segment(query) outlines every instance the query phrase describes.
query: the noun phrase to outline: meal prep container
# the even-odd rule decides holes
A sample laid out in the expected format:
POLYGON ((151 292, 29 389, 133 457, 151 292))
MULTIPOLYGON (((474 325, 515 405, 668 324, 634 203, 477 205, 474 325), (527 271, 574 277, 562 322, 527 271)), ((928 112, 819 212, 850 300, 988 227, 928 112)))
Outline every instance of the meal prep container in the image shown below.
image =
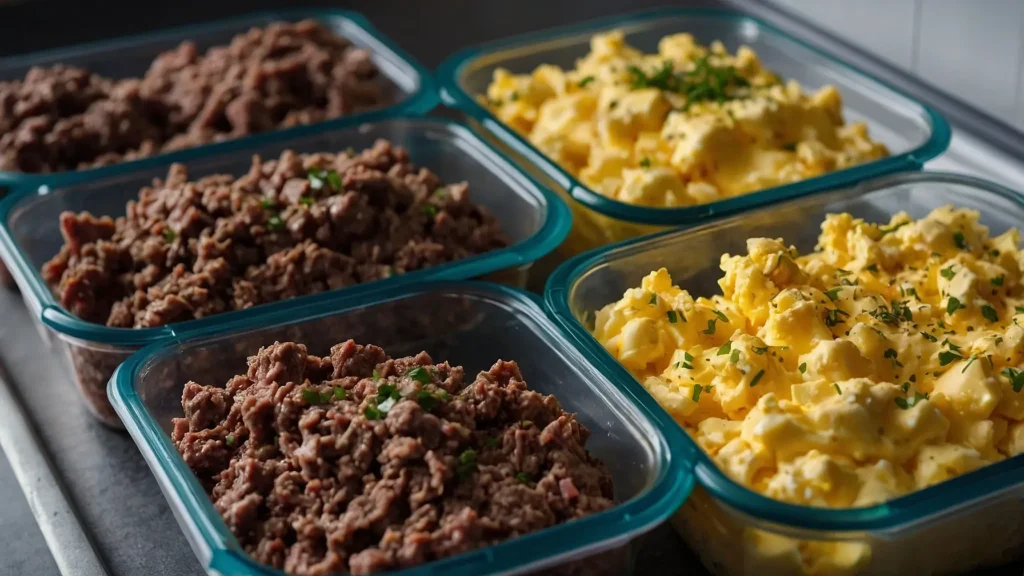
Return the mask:
POLYGON ((466 113, 475 123, 505 145, 516 161, 549 177, 559 192, 567 196, 576 218, 574 230, 559 254, 571 255, 581 251, 672 226, 694 224, 711 216, 731 213, 850 184, 891 172, 919 170, 924 162, 943 152, 950 142, 950 127, 939 114, 869 75, 753 17, 727 11, 669 8, 591 21, 576 25, 513 37, 457 52, 445 61, 436 72, 443 102, 466 113), (515 73, 528 73, 543 62, 569 69, 589 51, 589 40, 593 34, 618 28, 625 31, 626 42, 646 52, 655 51, 660 37, 687 31, 706 44, 719 39, 732 51, 745 44, 757 52, 765 67, 812 90, 830 83, 836 86, 843 97, 846 120, 867 122, 872 137, 889 146, 890 157, 810 179, 704 205, 676 208, 653 208, 627 204, 608 198, 586 187, 475 100, 485 92, 496 68, 505 68, 515 73))
MULTIPOLYGON (((1024 457, 1012 458, 877 506, 851 509, 828 509, 799 506, 770 499, 733 482, 691 438, 687 448, 693 454, 698 487, 672 522, 714 574, 960 574, 984 566, 1005 563, 1024 555, 1024 457), (785 562, 783 551, 794 546, 834 546, 848 554, 861 554, 862 564, 844 569, 794 568, 785 562), (775 559, 756 554, 751 541, 773 539, 779 552, 775 559)), ((689 229, 658 234, 578 256, 561 266, 548 281, 545 306, 576 339, 585 354, 606 374, 634 395, 646 391, 589 333, 595 311, 621 298, 626 289, 639 286, 643 276, 665 266, 676 284, 698 297, 721 293, 716 281, 720 277, 719 260, 722 253, 746 254, 745 239, 752 237, 782 238, 805 253, 813 250, 825 213, 847 212, 872 221, 888 222, 890 215, 903 209, 916 219, 925 216, 934 208, 948 204, 980 210, 982 223, 995 235, 1024 223, 1024 196, 996 184, 971 177, 943 173, 919 172, 886 177, 837 191, 810 196, 689 229)))
MULTIPOLYGON (((553 250, 565 237, 572 223, 568 208, 554 194, 532 181, 464 126, 442 119, 398 119, 346 128, 308 127, 287 141, 281 138, 253 146, 236 146, 230 151, 212 155, 198 153, 185 162, 193 179, 212 173, 246 174, 253 154, 276 158, 285 148, 300 152, 339 151, 349 147, 364 149, 382 137, 408 149, 412 162, 430 168, 446 182, 469 181, 472 198, 489 209, 499 220, 512 245, 489 253, 375 282, 344 288, 346 292, 372 292, 389 285, 415 283, 430 279, 459 280, 496 274, 514 284, 524 285, 531 262, 553 250)), ((117 174, 64 186, 20 187, 0 204, 0 254, 10 265, 29 309, 38 322, 45 340, 58 347, 91 410, 106 424, 121 426, 105 396, 106 383, 116 366, 141 346, 170 337, 186 329, 222 324, 238 318, 258 318, 283 304, 279 302, 161 327, 140 329, 112 328, 82 320, 63 309, 40 275, 40 267, 58 252, 63 243, 58 218, 63 211, 89 211, 97 215, 124 216, 126 200, 136 197, 140 188, 166 175, 170 161, 166 160, 143 171, 124 164, 117 174)), ((295 298, 302 305, 313 305, 327 297, 323 294, 295 298)))
MULTIPOLYGON (((395 101, 391 106, 326 121, 320 124, 338 126, 377 119, 390 114, 420 115, 432 109, 437 103, 436 89, 430 72, 374 27, 365 17, 353 11, 333 9, 304 9, 267 12, 172 29, 0 59, 0 81, 21 79, 31 67, 61 64, 85 67, 96 73, 116 79, 142 76, 156 56, 187 40, 193 41, 201 52, 214 45, 226 44, 236 35, 257 26, 263 26, 278 21, 297 21, 308 18, 315 19, 334 32, 350 40, 354 45, 371 51, 372 59, 391 86, 395 101)), ((50 184, 117 173, 123 167, 149 163, 170 156, 178 157, 182 152, 178 151, 138 160, 125 162, 110 166, 49 174, 29 174, 0 170, 0 187, 17 184, 46 182, 50 184)), ((188 151, 200 150, 208 154, 222 150, 230 142, 266 143, 272 131, 229 141, 198 146, 188 151)), ((292 132, 295 128, 277 131, 275 137, 292 132)))
POLYGON ((649 402, 635 403, 581 356, 542 311, 538 296, 488 283, 433 283, 414 288, 390 286, 371 295, 336 292, 312 305, 300 306, 296 301, 259 317, 239 317, 149 346, 129 359, 114 374, 108 390, 111 400, 154 473, 197 557, 208 572, 240 576, 283 574, 250 560, 215 510, 209 498, 170 441, 171 419, 182 416, 181 391, 188 380, 220 385, 246 368, 246 357, 277 340, 305 343, 312 354, 325 355, 331 346, 348 339, 380 345, 394 358, 426 350, 436 360, 464 366, 468 375, 487 369, 498 359, 517 360, 530 388, 554 396, 592 432, 586 448, 606 463, 613 476, 617 506, 612 509, 493 546, 395 573, 406 575, 458 575, 515 574, 558 566, 554 573, 629 574, 628 543, 666 518, 688 496, 694 481, 679 456, 685 436, 660 410, 652 410, 649 402))

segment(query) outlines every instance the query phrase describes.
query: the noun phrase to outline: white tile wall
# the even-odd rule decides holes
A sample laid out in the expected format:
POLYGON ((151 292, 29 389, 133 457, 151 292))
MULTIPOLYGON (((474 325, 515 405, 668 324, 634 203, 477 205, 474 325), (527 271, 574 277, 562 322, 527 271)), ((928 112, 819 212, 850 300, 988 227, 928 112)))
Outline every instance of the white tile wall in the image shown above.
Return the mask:
POLYGON ((1024 0, 768 0, 816 23, 825 29, 900 67, 916 73, 930 83, 1024 130, 1024 0))

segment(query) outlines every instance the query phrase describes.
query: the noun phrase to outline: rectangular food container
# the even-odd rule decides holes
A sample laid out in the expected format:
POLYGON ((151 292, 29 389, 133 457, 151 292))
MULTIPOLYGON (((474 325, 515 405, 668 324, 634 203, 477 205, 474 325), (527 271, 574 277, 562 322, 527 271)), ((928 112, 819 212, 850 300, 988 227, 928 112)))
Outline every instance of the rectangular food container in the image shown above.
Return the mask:
POLYGON ((572 234, 559 253, 568 256, 591 248, 669 227, 694 224, 712 216, 732 213, 850 184, 882 174, 920 169, 924 162, 943 152, 950 142, 950 127, 938 113, 850 65, 755 18, 730 11, 669 8, 601 19, 501 40, 457 52, 442 63, 437 72, 443 102, 466 113, 475 123, 507 147, 517 162, 547 176, 559 192, 568 197, 576 220, 572 234), (544 63, 570 68, 589 51, 589 40, 593 34, 622 28, 629 44, 648 53, 655 50, 662 36, 689 31, 702 43, 721 40, 731 52, 745 44, 757 52, 765 67, 812 90, 830 83, 840 89, 848 121, 865 120, 873 137, 887 145, 892 156, 841 171, 708 204, 677 208, 654 208, 621 203, 588 188, 477 102, 491 81, 495 69, 504 68, 516 73, 527 73, 544 63))
MULTIPOLYGON (((353 11, 334 9, 299 9, 257 13, 211 22, 0 59, 0 81, 21 79, 31 67, 61 64, 85 67, 96 73, 116 79, 142 76, 156 56, 187 40, 193 41, 201 52, 212 46, 228 43, 236 35, 258 26, 264 26, 277 21, 297 21, 308 18, 315 19, 334 32, 350 40, 355 46, 367 49, 372 53, 372 59, 390 85, 396 100, 393 105, 380 109, 329 120, 321 124, 338 126, 377 119, 389 114, 420 115, 432 109, 437 103, 436 91, 431 73, 379 31, 362 15, 353 11)), ((117 173, 122 167, 158 161, 167 156, 180 157, 180 151, 103 167, 49 174, 29 174, 0 170, 0 187, 18 184, 47 182, 53 184, 117 173)), ((206 144, 188 151, 202 150, 206 154, 221 151, 229 142, 206 144)), ((270 132, 229 141, 233 143, 265 142, 270 132)), ((276 132, 287 134, 296 129, 291 128, 276 132)))
MULTIPOLYGON (((445 182, 469 181, 471 197, 495 214, 512 244, 505 248, 447 264, 344 289, 353 292, 375 291, 387 285, 421 282, 428 279, 459 280, 497 274, 502 279, 522 286, 531 263, 554 249, 567 235, 572 220, 563 201, 522 173, 464 126, 442 119, 395 118, 348 128, 308 127, 287 140, 281 138, 233 148, 216 154, 199 154, 185 162, 193 179, 212 173, 246 174, 253 154, 276 158, 285 148, 301 152, 334 151, 367 148, 381 137, 407 149, 413 162, 434 170, 445 182)), ((0 254, 10 265, 28 307, 39 324, 44 338, 57 346, 88 405, 102 421, 112 426, 121 426, 105 397, 106 383, 116 366, 141 346, 173 336, 181 330, 229 322, 236 317, 256 318, 282 304, 274 303, 167 326, 141 329, 113 328, 79 319, 61 306, 40 275, 41 266, 63 245, 58 216, 64 211, 89 211, 96 215, 124 216, 126 200, 136 197, 140 188, 167 174, 170 158, 145 169, 124 165, 116 174, 66 185, 48 186, 20 186, 0 204, 0 254)), ((301 305, 314 305, 324 294, 296 298, 301 305)))
MULTIPOLYGON (((690 439, 698 484, 692 496, 672 521, 709 570, 718 575, 753 574, 958 574, 1020 558, 1024 553, 1024 458, 1015 457, 877 506, 848 509, 812 508, 774 501, 733 481, 690 439), (804 565, 799 550, 812 548, 829 550, 835 564, 804 565)), ((995 235, 1024 222, 1024 196, 996 184, 965 176, 926 171, 889 176, 837 191, 810 196, 683 230, 658 234, 578 256, 561 266, 548 281, 545 306, 575 338, 585 353, 620 385, 635 395, 646 391, 589 333, 595 311, 618 299, 652 270, 667 267, 675 283, 697 297, 721 293, 716 282, 722 253, 745 254, 745 239, 752 237, 782 238, 805 253, 813 250, 825 213, 848 212, 859 218, 888 222, 890 215, 903 209, 916 219, 925 216, 934 208, 948 204, 980 210, 982 223, 995 235)))
POLYGON ((659 410, 652 410, 650 402, 634 403, 576 351, 544 313, 537 296, 496 284, 476 283, 433 283, 416 287, 387 287, 368 296, 337 292, 312 305, 300 306, 295 302, 257 318, 240 317, 151 345, 128 359, 112 377, 108 391, 110 399, 149 464, 203 567, 210 573, 241 575, 283 574, 250 560, 215 510, 209 498, 170 441, 171 419, 182 416, 181 397, 184 384, 191 379, 208 385, 221 384, 245 369, 247 356, 276 341, 294 341, 306 344, 311 354, 325 355, 331 346, 349 339, 382 346, 393 358, 427 351, 434 360, 465 366, 467 376, 488 368, 498 359, 517 360, 528 386, 545 394, 552 394, 592 432, 586 448, 606 463, 613 476, 617 506, 610 510, 492 546, 396 573, 406 575, 457 575, 514 574, 551 568, 547 574, 629 574, 631 562, 627 544, 666 518, 688 495, 693 483, 680 456, 684 434, 659 410))

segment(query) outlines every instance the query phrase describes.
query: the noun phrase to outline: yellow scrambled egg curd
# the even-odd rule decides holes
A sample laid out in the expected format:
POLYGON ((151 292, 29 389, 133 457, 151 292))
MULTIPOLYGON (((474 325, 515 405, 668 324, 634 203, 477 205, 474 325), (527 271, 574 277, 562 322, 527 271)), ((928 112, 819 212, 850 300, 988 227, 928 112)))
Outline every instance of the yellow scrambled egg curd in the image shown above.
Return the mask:
POLYGON ((498 68, 482 102, 503 122, 527 137, 532 143, 594 191, 626 203, 655 207, 674 207, 706 203, 816 176, 887 156, 885 146, 870 139, 863 123, 844 124, 840 94, 832 85, 807 95, 796 81, 784 83, 773 73, 764 69, 755 52, 745 45, 731 55, 719 41, 703 47, 688 33, 662 37, 656 54, 645 54, 625 44, 622 30, 592 36, 591 51, 570 70, 543 64, 529 74, 518 75, 498 68))
POLYGON ((829 214, 823 222, 816 251, 802 256, 778 239, 749 238, 746 254, 721 257, 721 295, 697 298, 674 284, 666 269, 656 271, 595 315, 594 335, 701 445, 731 478, 769 497, 796 504, 833 508, 870 506, 1024 452, 1024 289, 1021 284, 1024 261, 1016 228, 991 238, 976 211, 946 206, 917 221, 901 211, 883 226, 842 214, 829 214))

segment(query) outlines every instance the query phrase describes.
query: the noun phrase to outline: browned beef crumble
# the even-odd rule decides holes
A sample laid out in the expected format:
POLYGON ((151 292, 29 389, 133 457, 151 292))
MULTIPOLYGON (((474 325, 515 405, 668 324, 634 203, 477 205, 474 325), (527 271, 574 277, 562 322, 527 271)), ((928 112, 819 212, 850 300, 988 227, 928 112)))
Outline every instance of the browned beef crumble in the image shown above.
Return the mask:
POLYGON ((392 91, 367 53, 313 20, 292 23, 276 23, 237 35, 227 46, 215 46, 201 54, 191 41, 158 56, 142 78, 109 79, 82 68, 62 65, 32 68, 23 79, 0 82, 0 170, 34 173, 56 172, 99 166, 279 128, 310 123, 382 106, 393 98, 392 91))
POLYGON ((229 175, 212 175, 190 182, 184 165, 172 165, 166 179, 141 190, 137 201, 129 201, 124 218, 65 213, 60 218, 65 245, 43 268, 43 276, 64 308, 83 319, 116 327, 154 327, 380 279, 484 253, 508 244, 495 217, 471 201, 467 183, 443 184, 436 173, 412 165, 405 150, 380 140, 371 149, 333 154, 296 154, 287 150, 277 160, 263 161, 256 156, 248 173, 237 179, 229 175))
POLYGON ((367 574, 417 565, 497 543, 613 507, 612 479, 607 469, 584 448, 590 432, 559 405, 558 399, 528 389, 515 362, 499 361, 466 385, 463 367, 434 363, 426 353, 392 360, 380 347, 356 345, 352 340, 334 346, 326 358, 309 355, 304 345, 288 342, 265 347, 249 359, 248 373, 231 378, 224 388, 187 382, 181 399, 185 417, 174 419, 172 437, 178 450, 205 488, 229 527, 252 558, 295 575, 367 574))

